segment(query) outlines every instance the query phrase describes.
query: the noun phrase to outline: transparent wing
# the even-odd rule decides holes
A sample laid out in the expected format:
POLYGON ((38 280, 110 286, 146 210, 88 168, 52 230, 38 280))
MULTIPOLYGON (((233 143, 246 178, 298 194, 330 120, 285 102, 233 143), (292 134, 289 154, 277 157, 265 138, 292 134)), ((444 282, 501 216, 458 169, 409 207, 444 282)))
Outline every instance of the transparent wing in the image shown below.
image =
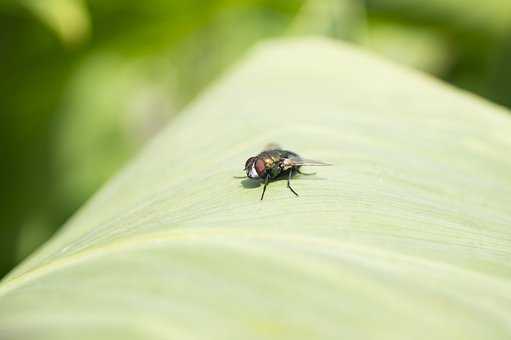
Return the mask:
POLYGON ((291 165, 296 166, 331 166, 332 164, 324 162, 308 159, 296 158, 294 157, 289 159, 291 165))

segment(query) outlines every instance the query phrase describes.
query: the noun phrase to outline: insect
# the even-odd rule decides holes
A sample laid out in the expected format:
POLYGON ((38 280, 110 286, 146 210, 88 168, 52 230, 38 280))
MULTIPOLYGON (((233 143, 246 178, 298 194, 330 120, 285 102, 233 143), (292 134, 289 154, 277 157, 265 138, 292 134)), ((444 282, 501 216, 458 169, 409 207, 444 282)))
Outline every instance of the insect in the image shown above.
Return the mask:
POLYGON ((244 171, 246 171, 246 176, 253 179, 264 179, 264 185, 260 200, 263 200, 266 189, 269 181, 287 176, 287 187, 291 190, 294 195, 298 196, 298 193, 291 187, 290 182, 292 176, 296 173, 307 175, 314 175, 314 173, 304 173, 300 171, 301 166, 327 166, 332 164, 301 158, 298 154, 291 151, 281 149, 277 144, 270 144, 259 154, 257 156, 251 157, 246 161, 244 171))

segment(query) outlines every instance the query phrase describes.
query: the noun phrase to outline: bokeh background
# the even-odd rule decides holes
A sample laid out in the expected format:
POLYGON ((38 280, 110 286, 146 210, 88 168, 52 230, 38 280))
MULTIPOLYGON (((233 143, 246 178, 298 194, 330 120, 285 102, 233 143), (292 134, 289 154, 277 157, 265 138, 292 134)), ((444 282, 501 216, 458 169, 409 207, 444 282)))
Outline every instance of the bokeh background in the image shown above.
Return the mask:
POLYGON ((422 70, 504 106, 511 107, 511 1, 507 0, 365 0, 222 0, 215 1, 181 0, 0 0, 0 278, 50 236, 150 138, 217 77, 240 59, 247 50, 263 38, 321 35, 352 42, 400 63, 422 70))

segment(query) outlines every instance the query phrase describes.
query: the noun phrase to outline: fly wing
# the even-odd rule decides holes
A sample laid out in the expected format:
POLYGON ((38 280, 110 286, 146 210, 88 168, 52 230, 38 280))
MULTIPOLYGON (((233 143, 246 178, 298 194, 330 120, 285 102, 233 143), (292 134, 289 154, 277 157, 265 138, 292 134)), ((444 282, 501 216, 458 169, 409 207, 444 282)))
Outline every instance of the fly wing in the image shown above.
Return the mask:
POLYGON ((331 166, 332 164, 314 160, 306 159, 302 159, 298 160, 293 160, 294 164, 297 166, 331 166))
POLYGON ((305 159, 298 157, 292 157, 288 159, 293 166, 331 166, 332 164, 324 162, 309 159, 305 159))

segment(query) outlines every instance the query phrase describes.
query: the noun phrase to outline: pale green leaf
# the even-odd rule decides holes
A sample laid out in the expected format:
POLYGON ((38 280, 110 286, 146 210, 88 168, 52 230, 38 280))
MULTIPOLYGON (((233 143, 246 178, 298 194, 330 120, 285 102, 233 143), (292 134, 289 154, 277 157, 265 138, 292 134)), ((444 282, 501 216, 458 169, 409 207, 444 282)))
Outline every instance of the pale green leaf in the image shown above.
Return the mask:
POLYGON ((185 110, 139 156, 92 199, 52 240, 15 270, 0 284, 0 333, 3 339, 352 339, 507 339, 511 337, 511 124, 509 112, 418 73, 388 63, 351 47, 325 40, 294 40, 268 43, 256 49, 249 58, 185 110), (259 151, 267 142, 278 142, 306 157, 334 163, 332 167, 318 168, 316 177, 297 176, 292 183, 301 196, 295 198, 281 180, 270 184, 264 201, 258 201, 262 189, 232 177, 240 174, 245 159, 259 151))

